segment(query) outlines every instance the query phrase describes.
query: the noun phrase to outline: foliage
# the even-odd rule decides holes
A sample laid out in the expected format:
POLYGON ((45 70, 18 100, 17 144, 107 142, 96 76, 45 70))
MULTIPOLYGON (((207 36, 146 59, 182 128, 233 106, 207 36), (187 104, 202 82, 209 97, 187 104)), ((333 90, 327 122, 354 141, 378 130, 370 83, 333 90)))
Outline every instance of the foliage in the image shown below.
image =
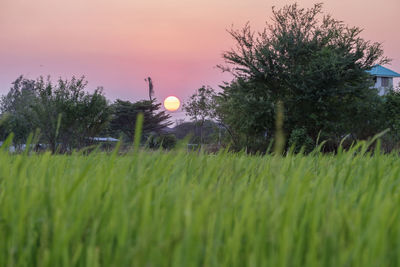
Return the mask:
POLYGON ((312 151, 315 147, 315 144, 312 138, 308 136, 308 135, 305 128, 299 128, 293 130, 290 135, 288 142, 289 147, 293 147, 295 153, 296 152, 297 153, 303 150, 304 152, 308 153, 312 151))
POLYGON ((0 120, 0 137, 4 140, 10 133, 14 133, 14 144, 21 145, 26 143, 29 134, 40 130, 40 141, 54 152, 58 149, 61 152, 70 151, 74 148, 82 148, 93 143, 93 137, 102 134, 111 134, 118 138, 122 134, 129 139, 130 143, 133 139, 137 115, 143 112, 144 116, 143 132, 147 137, 151 132, 158 133, 172 123, 167 120, 171 117, 163 111, 159 112, 161 104, 154 99, 150 101, 144 100, 133 103, 127 101, 117 100, 111 107, 104 95, 101 87, 96 88, 93 93, 84 92, 88 82, 83 77, 66 80, 60 79, 54 84, 49 77, 45 80, 42 76, 36 80, 25 79, 22 75, 14 83, 7 95, 2 96, 0 104, 1 115, 0 120))
POLYGON ((385 100, 385 96, 383 97, 378 95, 378 90, 370 88, 369 90, 364 90, 354 102, 353 104, 349 106, 346 120, 344 120, 347 126, 346 127, 353 136, 353 141, 362 139, 366 139, 380 132, 384 131, 387 127, 387 119, 388 119, 385 115, 385 109, 387 108, 384 104, 385 100))
MULTIPOLYGON (((353 115, 354 104, 368 98, 364 95, 372 83, 367 70, 377 63, 383 64, 389 60, 383 56, 382 44, 367 41, 360 37, 362 30, 357 27, 351 27, 322 13, 322 4, 317 4, 309 9, 302 9, 295 3, 279 10, 273 9, 273 24, 268 23, 263 31, 256 33, 252 31, 249 24, 239 30, 232 29, 230 33, 236 42, 237 47, 223 54, 227 65, 220 68, 232 73, 235 78, 233 82, 222 87, 223 91, 218 101, 221 106, 219 114, 223 123, 231 129, 233 141, 241 146, 256 143, 268 144, 273 137, 274 129, 273 121, 276 103, 280 100, 285 104, 285 122, 284 127, 286 134, 303 127, 314 141, 321 132, 330 139, 339 139, 353 129, 350 119, 359 120, 353 115)), ((358 108, 364 107, 368 110, 368 105, 359 105, 358 108)), ((357 114, 363 114, 364 110, 357 114)))
POLYGON ((400 261, 399 247, 400 219, 398 182, 400 169, 400 160, 397 154, 384 155, 377 153, 364 155, 358 150, 339 152, 336 156, 315 154, 311 156, 289 154, 285 157, 271 156, 248 156, 244 153, 234 154, 223 152, 213 155, 180 151, 141 151, 124 156, 95 153, 86 156, 76 153, 71 155, 27 154, 12 155, 3 150, 0 153, 0 215, 0 266, 311 266, 396 266, 400 261))
POLYGON ((172 149, 176 146, 177 142, 177 138, 172 134, 154 134, 150 135, 147 141, 148 147, 154 149, 162 148, 165 149, 172 149))
POLYGON ((73 77, 71 80, 59 80, 57 84, 53 85, 49 80, 45 82, 42 78, 37 83, 37 88, 38 102, 33 109, 35 113, 36 125, 41 129, 45 141, 52 146, 53 151, 59 141, 64 148, 83 147, 89 143, 88 138, 95 137, 102 129, 106 127, 110 114, 106 98, 103 95, 102 88, 97 88, 92 94, 84 91, 87 85, 87 81, 83 78, 77 79, 73 77))
POLYGON ((196 91, 183 106, 187 116, 188 116, 198 124, 200 128, 200 143, 204 143, 203 136, 203 126, 206 120, 211 120, 215 118, 215 98, 216 92, 210 87, 204 86, 196 90, 196 91))
POLYGON ((32 108, 36 101, 35 82, 34 80, 25 79, 23 76, 21 76, 13 82, 9 92, 1 97, 0 108, 2 116, 2 122, 1 124, 3 141, 12 131, 14 134, 14 142, 17 144, 25 143, 27 136, 28 138, 29 133, 35 131, 35 125, 33 124, 34 116, 32 108))
POLYGON ((384 96, 383 111, 383 116, 385 119, 385 126, 391 130, 387 135, 385 139, 387 145, 391 148, 400 148, 400 90, 391 90, 384 96))
POLYGON ((111 130, 114 134, 114 136, 118 136, 122 133, 126 136, 130 143, 133 140, 135 131, 136 123, 136 119, 139 113, 144 114, 143 135, 148 136, 151 132, 159 133, 162 129, 171 125, 170 119, 170 115, 163 111, 156 112, 161 108, 161 103, 156 103, 156 99, 150 100, 152 101, 144 100, 138 101, 134 103, 128 101, 118 100, 112 105, 113 115, 110 125, 111 130))
POLYGON ((246 81, 243 79, 239 78, 229 84, 225 84, 222 88, 223 92, 216 97, 216 111, 218 118, 226 128, 233 142, 233 148, 240 149, 245 147, 249 151, 260 150, 264 150, 268 147, 270 138, 273 136, 273 132, 275 119, 275 104, 272 99, 267 95, 258 97, 253 93, 259 84, 246 81))
POLYGON ((214 113, 215 105, 214 101, 215 91, 211 87, 207 86, 208 87, 204 86, 196 90, 196 91, 183 106, 183 108, 188 116, 193 120, 197 122, 199 121, 203 123, 207 119, 211 119, 215 117, 215 111, 214 113))
POLYGON ((179 139, 183 139, 187 137, 190 137, 188 141, 193 144, 194 143, 199 144, 197 143, 209 144, 213 143, 217 143, 223 138, 226 133, 225 129, 221 128, 219 124, 213 121, 209 120, 205 120, 201 128, 194 122, 184 122, 174 127, 173 129, 175 136, 179 139))
POLYGON ((51 81, 49 76, 46 81, 42 76, 36 80, 25 79, 22 76, 13 83, 13 86, 8 94, 2 98, 1 107, 2 114, 7 114, 7 133, 13 132, 18 142, 25 142, 28 134, 40 129, 42 141, 49 145, 53 152, 58 148, 65 151, 74 148, 80 148, 90 143, 89 138, 95 136, 106 127, 110 114, 107 102, 100 87, 95 89, 93 93, 89 93, 84 91, 87 86, 87 81, 83 78, 76 78, 74 77, 70 80, 65 80, 59 79, 54 85, 51 81))

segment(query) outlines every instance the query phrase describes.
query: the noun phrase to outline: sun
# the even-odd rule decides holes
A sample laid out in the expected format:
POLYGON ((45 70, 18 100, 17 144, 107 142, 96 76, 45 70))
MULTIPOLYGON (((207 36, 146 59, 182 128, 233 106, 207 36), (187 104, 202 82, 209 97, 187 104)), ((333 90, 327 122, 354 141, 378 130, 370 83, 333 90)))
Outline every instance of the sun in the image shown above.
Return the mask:
POLYGON ((175 96, 168 96, 164 101, 164 106, 166 110, 171 111, 175 111, 179 109, 180 105, 180 100, 175 96))

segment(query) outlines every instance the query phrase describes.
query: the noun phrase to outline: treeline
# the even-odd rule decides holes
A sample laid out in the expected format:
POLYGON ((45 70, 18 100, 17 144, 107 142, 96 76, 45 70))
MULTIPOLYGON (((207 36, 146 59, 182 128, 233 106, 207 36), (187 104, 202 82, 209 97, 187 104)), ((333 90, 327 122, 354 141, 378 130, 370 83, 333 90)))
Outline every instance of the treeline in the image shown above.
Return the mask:
POLYGON ((41 77, 36 80, 28 79, 21 76, 16 80, 8 93, 1 98, 0 105, 1 116, 0 137, 3 141, 9 134, 14 133, 13 143, 17 146, 25 143, 30 133, 35 133, 38 143, 42 143, 47 150, 64 152, 82 148, 96 143, 96 137, 103 136, 121 137, 123 141, 132 142, 135 129, 137 115, 141 112, 144 116, 143 138, 151 139, 151 145, 156 146, 166 137, 162 136, 162 130, 170 124, 169 120, 170 116, 160 109, 161 104, 154 99, 150 100, 143 100, 133 103, 129 101, 117 100, 112 103, 104 96, 102 87, 98 87, 92 93, 86 92, 87 82, 84 77, 67 80, 60 79, 54 83, 50 79, 41 77))
POLYGON ((146 79, 149 84, 149 99, 133 103, 121 100, 110 103, 104 96, 100 87, 92 93, 84 92, 87 82, 83 79, 60 80, 54 84, 48 79, 29 80, 21 77, 15 81, 9 93, 3 97, 0 104, 2 121, 0 132, 3 138, 11 132, 15 134, 14 142, 24 144, 29 133, 40 129, 40 141, 48 145, 54 152, 58 147, 63 151, 84 147, 92 143, 95 136, 111 136, 132 142, 134 134, 137 114, 144 113, 144 140, 151 147, 167 146, 173 147, 176 136, 181 137, 192 134, 190 141, 196 147, 202 144, 216 145, 217 149, 226 145, 235 150, 245 150, 249 152, 267 152, 279 140, 281 148, 286 151, 292 147, 297 151, 309 151, 324 141, 323 151, 335 151, 340 145, 349 146, 357 140, 365 140, 387 129, 391 129, 382 139, 383 147, 388 151, 398 147, 400 140, 400 91, 391 88, 382 97, 373 86, 373 77, 368 73, 375 65, 391 62, 383 54, 382 45, 361 38, 362 29, 350 26, 323 13, 321 3, 306 10, 293 3, 278 10, 273 8, 272 23, 268 23, 262 31, 254 32, 248 23, 241 29, 231 29, 230 33, 235 43, 234 48, 222 54, 225 64, 218 67, 232 74, 234 80, 223 84, 218 92, 209 87, 201 87, 182 106, 192 121, 175 127, 174 136, 162 134, 170 123, 168 114, 159 110, 160 106, 152 97, 153 85, 150 78, 146 79))
MULTIPOLYGON (((257 106, 251 95, 247 95, 244 90, 238 90, 233 95, 230 86, 223 87, 223 91, 218 93, 207 87, 208 94, 203 86, 183 105, 187 115, 192 118, 193 123, 184 123, 174 128, 179 129, 187 128, 185 133, 192 133, 192 142, 219 148, 228 146, 235 151, 244 150, 250 153, 273 151, 278 138, 281 138, 280 150, 287 151, 294 148, 294 152, 302 151, 306 153, 310 152, 322 143, 322 151, 329 152, 335 152, 339 147, 348 148, 358 141, 371 139, 379 133, 386 132, 380 139, 381 147, 387 152, 400 148, 400 88, 389 88, 385 95, 379 95, 377 89, 365 88, 364 97, 353 97, 354 102, 347 107, 343 106, 343 110, 333 110, 330 118, 321 119, 316 116, 312 117, 314 123, 292 125, 290 122, 296 121, 295 113, 290 113, 286 103, 281 101, 281 116, 277 116, 279 102, 271 102, 265 101, 263 105, 257 106), (281 127, 277 130, 277 119, 281 127), (271 112, 267 117, 264 112, 271 112), (276 135, 280 130, 280 135, 276 135)), ((303 120, 308 119, 308 113, 298 115, 304 116, 303 120)))

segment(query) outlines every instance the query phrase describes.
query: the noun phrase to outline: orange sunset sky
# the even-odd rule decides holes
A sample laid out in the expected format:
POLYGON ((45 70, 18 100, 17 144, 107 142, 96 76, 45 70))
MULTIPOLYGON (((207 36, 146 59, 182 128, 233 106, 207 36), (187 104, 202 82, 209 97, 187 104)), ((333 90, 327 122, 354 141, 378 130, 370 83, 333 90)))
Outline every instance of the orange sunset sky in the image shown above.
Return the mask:
MULTIPOLYGON (((221 53, 234 45, 226 30, 232 24, 236 27, 241 27, 249 20, 254 29, 260 29, 270 17, 272 6, 281 7, 294 1, 256 0, 150 0, 146 1, 130 0, 0 0, 0 94, 6 93, 10 87, 10 83, 22 74, 30 78, 51 74, 53 78, 85 75, 89 81, 89 89, 99 85, 104 86, 106 96, 111 99, 120 98, 134 101, 148 97, 145 78, 150 75, 154 81, 156 98, 161 102, 167 95, 175 95, 185 100, 197 88, 203 85, 210 85, 214 87, 230 79, 229 75, 222 73, 214 67, 222 62, 221 53)), ((400 72, 400 0, 330 0, 324 2, 324 10, 347 24, 364 28, 363 38, 384 43, 385 55, 393 59, 391 69, 400 72)), ((315 1, 299 0, 299 4, 304 7, 311 7, 315 1)))

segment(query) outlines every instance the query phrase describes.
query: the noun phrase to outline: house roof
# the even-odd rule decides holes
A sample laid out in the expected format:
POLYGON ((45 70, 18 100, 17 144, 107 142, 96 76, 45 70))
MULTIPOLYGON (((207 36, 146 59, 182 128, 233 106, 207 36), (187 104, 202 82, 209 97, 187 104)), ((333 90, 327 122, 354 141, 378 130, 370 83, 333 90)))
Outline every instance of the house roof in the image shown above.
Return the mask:
POLYGON ((369 73, 374 76, 387 77, 400 77, 400 74, 393 71, 380 65, 375 65, 371 70, 367 71, 369 73))

